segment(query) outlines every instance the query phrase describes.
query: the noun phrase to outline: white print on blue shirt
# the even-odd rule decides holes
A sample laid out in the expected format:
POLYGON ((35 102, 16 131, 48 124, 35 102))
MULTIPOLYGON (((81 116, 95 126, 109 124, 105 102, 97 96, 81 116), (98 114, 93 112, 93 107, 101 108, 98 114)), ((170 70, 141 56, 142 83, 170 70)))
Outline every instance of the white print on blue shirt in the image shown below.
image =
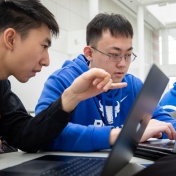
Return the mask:
POLYGON ((95 118, 94 125, 94 126, 99 127, 105 126, 102 120, 97 120, 99 119, 96 120, 95 118))
MULTIPOLYGON (((108 124, 113 124, 113 109, 112 111, 113 107, 114 106, 106 106, 105 104, 106 112, 106 116, 108 124)), ((120 110, 120 104, 117 100, 117 104, 114 108, 115 112, 115 119, 117 116, 117 114, 120 110)), ((103 106, 99 100, 100 110, 102 112, 102 116, 104 114, 103 111, 103 106)))
POLYGON ((120 111, 120 103, 126 99, 128 97, 126 96, 122 99, 121 100, 119 104, 119 101, 116 101, 116 105, 113 105, 109 106, 105 105, 105 113, 104 111, 104 107, 101 103, 101 101, 99 101, 100 111, 102 112, 102 116, 105 117, 106 117, 108 124, 110 125, 114 123, 113 119, 116 118, 117 118, 117 116, 120 111), (113 115, 113 112, 115 114, 113 115), (112 117, 114 116, 115 116, 116 117, 112 117), (114 109, 114 112, 113 111, 114 109))
MULTIPOLYGON (((102 120, 95 119, 94 124, 94 126, 98 127, 102 127, 105 126, 105 125, 102 120)), ((118 126, 114 128, 122 128, 123 126, 122 124, 121 127, 118 126)))

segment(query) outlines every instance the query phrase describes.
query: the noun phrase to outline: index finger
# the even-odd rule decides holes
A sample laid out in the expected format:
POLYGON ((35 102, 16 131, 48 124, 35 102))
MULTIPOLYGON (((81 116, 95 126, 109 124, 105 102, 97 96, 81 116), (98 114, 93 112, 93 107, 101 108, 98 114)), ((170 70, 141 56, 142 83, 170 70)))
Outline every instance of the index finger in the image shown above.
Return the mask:
POLYGON ((110 89, 122 88, 127 86, 127 83, 126 82, 123 82, 119 83, 112 83, 110 87, 110 89))

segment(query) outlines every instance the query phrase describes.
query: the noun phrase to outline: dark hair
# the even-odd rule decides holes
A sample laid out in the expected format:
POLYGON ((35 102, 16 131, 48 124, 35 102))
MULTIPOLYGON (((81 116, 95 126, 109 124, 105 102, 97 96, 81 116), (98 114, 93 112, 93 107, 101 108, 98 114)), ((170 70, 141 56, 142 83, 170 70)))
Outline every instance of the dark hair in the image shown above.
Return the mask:
POLYGON ((115 37, 122 36, 129 37, 133 38, 133 29, 131 23, 123 16, 119 14, 113 14, 115 13, 110 14, 104 13, 100 13, 94 17, 89 23, 87 26, 86 37, 87 46, 88 45, 96 46, 96 45, 98 41, 102 36, 102 32, 109 30, 112 36, 115 37))
POLYGON ((13 28, 18 32, 20 33, 21 37, 25 37, 28 33, 30 29, 38 28, 39 27, 43 24, 45 24, 50 29, 51 33, 51 35, 57 36, 59 33, 59 27, 55 19, 54 20, 54 15, 44 6, 42 4, 39 0, 0 0, 0 33, 4 31, 5 29, 9 28, 13 28))

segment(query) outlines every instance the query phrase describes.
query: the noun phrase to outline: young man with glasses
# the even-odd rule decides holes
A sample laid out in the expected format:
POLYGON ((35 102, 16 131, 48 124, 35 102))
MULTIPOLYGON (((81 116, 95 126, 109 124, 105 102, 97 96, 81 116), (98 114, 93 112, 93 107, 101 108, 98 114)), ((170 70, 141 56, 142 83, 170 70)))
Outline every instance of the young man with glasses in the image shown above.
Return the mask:
MULTIPOLYGON (((126 82, 128 86, 124 88, 110 90, 106 93, 102 93, 92 98, 90 98, 79 103, 72 115, 69 123, 60 135, 51 143, 47 145, 44 149, 49 150, 80 151, 94 151, 104 149, 108 149, 111 147, 118 136, 130 109, 135 101, 137 95, 143 84, 141 80, 130 74, 127 74, 131 62, 135 60, 136 56, 133 52, 132 42, 133 34, 132 26, 126 18, 118 14, 108 14, 97 14, 87 26, 87 45, 84 49, 84 55, 80 54, 77 58, 73 59, 72 61, 68 60, 63 64, 62 68, 54 72, 48 79, 43 90, 36 107, 36 113, 38 113, 49 106, 49 104, 56 100, 69 85, 80 75, 87 71, 95 68, 99 68, 103 69, 109 73, 113 82, 116 83, 126 82)), ((162 136, 162 132, 166 133, 170 139, 176 139, 176 134, 172 124, 159 121, 163 119, 167 122, 172 122, 176 128, 176 121, 162 111, 161 107, 157 107, 152 120, 150 122, 141 140, 144 141, 151 137, 167 137, 164 135, 162 136)))

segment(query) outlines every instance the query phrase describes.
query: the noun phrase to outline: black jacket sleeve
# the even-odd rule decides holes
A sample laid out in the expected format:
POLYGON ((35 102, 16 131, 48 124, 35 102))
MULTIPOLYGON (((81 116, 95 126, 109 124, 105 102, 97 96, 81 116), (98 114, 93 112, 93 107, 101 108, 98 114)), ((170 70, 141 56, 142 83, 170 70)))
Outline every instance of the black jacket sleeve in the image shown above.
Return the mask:
POLYGON ((60 99, 53 103, 46 109, 34 117, 30 116, 27 112, 19 98, 14 94, 11 90, 10 82, 8 80, 0 81, 0 134, 8 143, 14 147, 18 148, 21 150, 28 152, 36 152, 45 144, 51 141, 60 134, 67 124, 70 118, 70 114, 63 111, 61 105, 60 99))

